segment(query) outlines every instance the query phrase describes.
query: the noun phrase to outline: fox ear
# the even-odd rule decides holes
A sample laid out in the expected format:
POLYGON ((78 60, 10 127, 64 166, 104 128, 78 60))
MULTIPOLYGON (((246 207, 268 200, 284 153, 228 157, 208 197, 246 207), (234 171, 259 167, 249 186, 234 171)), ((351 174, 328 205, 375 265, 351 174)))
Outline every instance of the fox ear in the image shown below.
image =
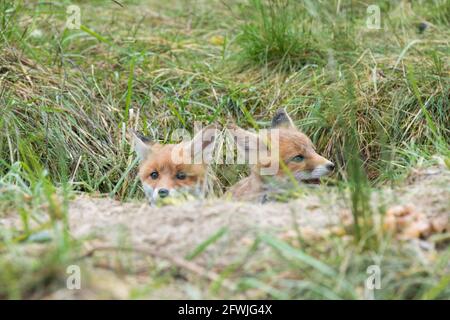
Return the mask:
POLYGON ((218 133, 217 127, 214 125, 209 125, 197 133, 190 142, 189 146, 193 151, 195 155, 201 152, 205 154, 209 154, 213 150, 215 141, 217 137, 218 133))
POLYGON ((279 108, 272 119, 271 127, 274 128, 294 128, 295 126, 292 120, 289 116, 284 108, 279 108))
POLYGON ((145 137, 139 133, 132 130, 131 135, 132 133, 133 143, 133 147, 140 161, 144 160, 151 151, 151 147, 149 144, 149 139, 145 137))
POLYGON ((257 134, 243 129, 235 125, 229 125, 227 128, 230 133, 236 140, 237 146, 244 150, 244 151, 257 150, 259 138, 257 134))

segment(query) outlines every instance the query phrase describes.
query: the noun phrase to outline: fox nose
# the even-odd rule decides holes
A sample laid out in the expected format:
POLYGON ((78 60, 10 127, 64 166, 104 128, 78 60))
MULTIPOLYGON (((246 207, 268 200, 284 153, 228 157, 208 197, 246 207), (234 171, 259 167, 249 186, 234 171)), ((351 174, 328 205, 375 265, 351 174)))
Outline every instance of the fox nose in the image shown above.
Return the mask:
POLYGON ((158 192, 159 197, 164 198, 168 196, 169 195, 169 191, 170 190, 166 189, 162 188, 164 189, 159 189, 158 192))
POLYGON ((330 163, 326 165, 326 167, 329 171, 333 171, 335 168, 335 164, 330 162, 330 163))

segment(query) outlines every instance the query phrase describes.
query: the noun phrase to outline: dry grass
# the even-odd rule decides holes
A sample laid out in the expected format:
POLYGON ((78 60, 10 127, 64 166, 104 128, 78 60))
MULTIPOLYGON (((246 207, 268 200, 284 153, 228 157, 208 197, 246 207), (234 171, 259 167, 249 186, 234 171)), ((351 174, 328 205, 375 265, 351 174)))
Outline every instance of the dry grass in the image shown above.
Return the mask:
MULTIPOLYGON (((445 162, 449 162, 449 17, 449 1, 437 0, 412 5, 404 1, 379 1, 383 30, 371 30, 365 27, 367 3, 342 1, 290 3, 286 10, 285 1, 202 1, 193 3, 170 1, 123 1, 123 8, 112 1, 80 2, 83 27, 79 30, 65 30, 65 9, 69 1, 47 4, 30 1, 2 1, 0 8, 0 223, 14 215, 21 222, 17 228, 2 227, 0 234, 0 265, 4 271, 0 277, 0 297, 41 297, 58 290, 66 265, 79 255, 84 240, 73 239, 68 214, 73 192, 108 195, 118 201, 140 201, 142 193, 135 174, 136 162, 125 135, 126 128, 137 128, 160 142, 169 142, 171 132, 178 127, 193 131, 193 122, 225 124, 230 121, 247 128, 267 126, 274 111, 285 106, 300 128, 310 136, 320 152, 337 163, 339 170, 327 183, 341 190, 349 190, 355 236, 349 243, 332 237, 318 244, 281 242, 273 237, 260 240, 277 252, 287 249, 289 258, 279 261, 260 262, 249 248, 248 267, 232 263, 218 274, 241 280, 238 290, 228 297, 240 297, 244 291, 252 297, 297 298, 361 298, 360 288, 345 291, 334 279, 320 277, 329 269, 299 268, 310 276, 309 281, 298 274, 298 257, 305 253, 337 270, 349 270, 343 277, 353 277, 358 284, 365 275, 365 266, 374 258, 390 257, 385 280, 390 286, 381 296, 389 298, 447 297, 448 291, 438 290, 446 280, 441 266, 448 263, 448 247, 436 254, 436 261, 423 263, 414 252, 380 238, 368 221, 379 208, 372 208, 369 203, 378 188, 399 183, 415 167, 432 165, 436 154, 445 162), (35 238, 44 243, 37 246, 45 258, 16 260, 35 238), (401 268, 407 268, 414 276, 410 283, 402 283, 401 268), (285 10, 295 14, 285 18, 285 10), (132 108, 136 117, 128 117, 132 108)), ((155 281, 131 296, 142 297, 159 286, 170 287, 177 282, 177 273, 157 265, 149 267, 155 281)), ((246 168, 235 166, 216 166, 214 170, 220 178, 219 188, 224 189, 246 175, 246 168)), ((211 284, 209 278, 200 280, 201 294, 216 294, 221 282, 214 280, 210 291, 203 289, 211 284)), ((299 196, 294 192, 286 192, 284 202, 299 196)), ((288 205, 275 204, 265 209, 275 211, 288 205)), ((228 203, 221 205, 230 212, 236 208, 228 203)), ((123 208, 138 209, 136 204, 125 204, 123 208)), ((426 198, 418 198, 422 207, 428 203, 426 198)), ((197 285, 198 279, 189 279, 188 284, 197 285)), ((259 206, 248 205, 255 213, 259 206)), ((439 201, 429 208, 440 207, 439 201)))

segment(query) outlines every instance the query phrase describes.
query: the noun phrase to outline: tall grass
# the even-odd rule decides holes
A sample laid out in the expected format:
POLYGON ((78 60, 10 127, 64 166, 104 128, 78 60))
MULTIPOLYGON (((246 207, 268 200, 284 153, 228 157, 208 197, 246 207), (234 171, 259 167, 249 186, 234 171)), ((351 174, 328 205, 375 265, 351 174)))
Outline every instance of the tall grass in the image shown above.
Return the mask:
POLYGON ((67 218, 68 203, 70 196, 67 184, 57 189, 48 178, 48 172, 40 166, 35 154, 26 148, 23 152, 23 160, 7 166, 7 173, 0 178, 0 219, 11 212, 19 216, 14 225, 0 226, 0 267, 2 271, 0 277, 0 298, 18 299, 39 297, 63 285, 66 278, 66 267, 72 262, 78 251, 76 242, 70 237, 67 218), (29 250, 34 246, 35 250, 29 250))
MULTIPOLYGON (((2 74, 0 137, 0 153, 11 164, 21 159, 16 146, 22 141, 37 155, 56 183, 67 177, 75 188, 84 191, 114 193, 118 198, 135 197, 139 192, 132 165, 132 155, 125 137, 123 125, 136 127, 154 136, 158 140, 167 141, 171 131, 180 126, 190 130, 194 121, 225 123, 231 117, 242 127, 265 126, 276 108, 285 106, 301 128, 312 137, 320 152, 333 159, 344 174, 348 162, 345 153, 347 127, 337 125, 341 120, 346 124, 354 113, 359 140, 360 154, 371 181, 387 170, 380 161, 388 152, 394 162, 405 154, 400 152, 405 144, 414 143, 433 148, 428 129, 430 121, 440 130, 441 146, 449 143, 448 90, 450 82, 443 71, 448 64, 444 47, 438 44, 433 48, 419 47, 400 60, 400 67, 414 65, 414 87, 405 75, 410 73, 391 69, 402 49, 386 49, 384 61, 374 64, 372 47, 380 36, 391 42, 390 34, 385 32, 371 37, 357 37, 356 22, 364 19, 364 11, 354 7, 339 7, 341 16, 349 9, 353 19, 332 16, 333 6, 314 4, 254 0, 241 9, 245 20, 240 30, 231 24, 221 32, 234 33, 239 39, 227 47, 230 65, 246 61, 262 63, 265 76, 263 81, 253 66, 236 74, 233 68, 225 67, 222 49, 206 44, 199 50, 184 45, 161 25, 156 27, 167 43, 183 48, 161 52, 150 42, 147 49, 142 42, 123 44, 109 32, 115 28, 123 34, 122 26, 133 21, 131 16, 105 30, 85 13, 83 30, 65 30, 48 38, 49 24, 35 13, 41 7, 22 3, 2 2, 1 64, 2 74), (23 21, 30 15, 35 18, 33 27, 42 31, 43 36, 33 38, 23 21), (347 101, 345 74, 353 74, 354 101, 347 101), (321 26, 322 30, 337 30, 330 33, 310 32, 302 28, 310 24, 321 26), (129 108, 139 115, 139 119, 128 119, 129 108), (205 59, 199 63, 191 59, 196 54, 205 59), (331 43, 340 45, 331 49, 327 45, 331 43), (292 70, 289 74, 278 70, 292 70), (95 58, 89 53, 96 50, 95 58), (318 14, 324 17, 311 19, 318 14), (252 114, 251 120, 245 114, 252 114)), ((429 42, 445 38, 445 31, 439 29, 428 34, 429 42)), ((237 175, 225 172, 234 168, 224 168, 224 186, 234 183, 237 175)), ((64 16, 50 15, 54 25, 64 30, 64 16)), ((224 22, 236 17, 224 14, 224 22)), ((203 41, 202 35, 197 35, 193 41, 203 41)), ((430 3, 429 10, 437 10, 430 3)))
POLYGON ((282 0, 250 0, 249 7, 246 12, 250 17, 249 22, 245 23, 241 28, 242 32, 238 39, 238 41, 242 48, 245 58, 272 68, 277 68, 283 70, 296 70, 308 64, 319 64, 323 63, 324 54, 317 43, 319 41, 312 32, 310 25, 313 18, 308 13, 306 9, 297 2, 282 0))
MULTIPOLYGON (((262 266, 259 273, 240 277, 244 288, 257 288, 270 298, 353 298, 360 295, 358 285, 375 251, 386 271, 384 298, 449 297, 444 268, 432 270, 421 264, 411 252, 395 247, 384 250, 385 240, 373 234, 368 200, 373 186, 390 183, 405 173, 422 158, 430 159, 436 152, 449 159, 450 126, 449 35, 449 2, 441 0, 412 2, 410 10, 404 7, 404 1, 380 1, 383 30, 369 30, 365 25, 367 1, 288 1, 282 0, 218 1, 204 2, 195 10, 183 2, 172 0, 165 2, 124 1, 126 6, 118 12, 113 1, 80 2, 83 26, 80 30, 65 30, 65 6, 69 1, 56 4, 25 1, 0 1, 0 216, 13 212, 19 212, 21 223, 18 229, 2 229, 0 235, 0 297, 27 297, 37 288, 59 281, 63 267, 77 247, 70 239, 65 222, 70 190, 108 194, 120 200, 142 197, 135 171, 136 162, 126 137, 127 128, 139 128, 158 142, 169 142, 171 131, 181 127, 192 131, 194 122, 225 124, 232 121, 243 127, 261 128, 267 126, 274 111, 284 106, 298 126, 313 139, 319 152, 336 163, 339 168, 334 180, 343 180, 350 193, 356 246, 334 237, 328 243, 308 244, 285 243, 267 236, 257 240, 283 258, 262 266), (22 260, 15 248, 37 239, 55 244, 41 259, 22 260), (408 266, 412 276, 409 283, 401 283, 402 273, 408 266), (41 216, 50 215, 50 225, 42 224, 41 216), (425 21, 427 26, 422 32, 416 26, 425 21), (272 277, 287 270, 291 276, 272 277)), ((216 167, 224 189, 248 173, 243 167, 216 167)), ((189 256, 193 259, 225 232, 220 230, 189 256)), ((448 261, 448 255, 439 258, 444 266, 448 261)))

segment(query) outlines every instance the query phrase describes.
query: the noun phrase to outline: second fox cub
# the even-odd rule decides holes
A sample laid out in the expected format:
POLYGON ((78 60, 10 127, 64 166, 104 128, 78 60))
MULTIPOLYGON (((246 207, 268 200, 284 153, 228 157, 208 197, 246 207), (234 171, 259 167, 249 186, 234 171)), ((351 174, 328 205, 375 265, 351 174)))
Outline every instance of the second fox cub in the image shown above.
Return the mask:
MULTIPOLYGON (((296 128, 291 119, 284 109, 279 109, 272 120, 272 129, 278 129, 278 153, 272 156, 278 163, 282 163, 275 174, 276 179, 282 179, 290 173, 298 181, 312 181, 330 173, 334 170, 335 166, 332 162, 317 153, 310 139, 296 128)), ((254 199, 262 195, 264 191, 266 176, 261 175, 260 170, 265 166, 269 166, 271 163, 265 163, 257 162, 253 167, 249 176, 241 180, 230 189, 231 194, 236 198, 245 198, 254 199)), ((258 146, 262 137, 259 135, 234 126, 232 130, 238 144, 249 152, 249 145, 258 146)), ((273 141, 270 141, 270 129, 268 142, 269 146, 273 141)))

